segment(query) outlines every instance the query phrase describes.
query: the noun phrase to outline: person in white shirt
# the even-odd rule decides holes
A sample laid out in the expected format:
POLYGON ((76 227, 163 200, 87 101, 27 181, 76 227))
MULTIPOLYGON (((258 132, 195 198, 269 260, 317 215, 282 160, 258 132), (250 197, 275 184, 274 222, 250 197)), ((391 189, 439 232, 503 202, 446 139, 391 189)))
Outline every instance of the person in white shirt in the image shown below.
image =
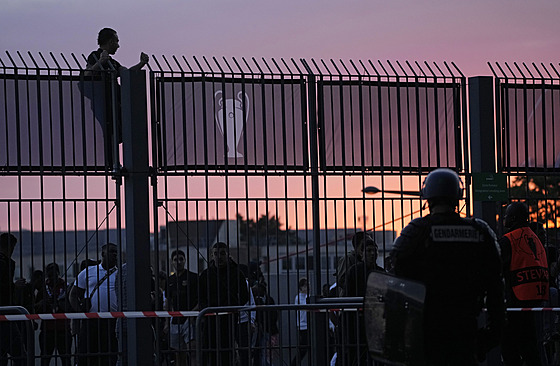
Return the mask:
MULTIPOLYGON (((102 247, 102 262, 98 265, 88 267, 79 273, 70 293, 70 302, 75 311, 92 312, 118 311, 116 290, 117 262, 118 250, 116 244, 108 243, 102 247)), ((117 358, 118 344, 115 332, 115 319, 98 319, 83 321, 78 339, 78 352, 85 355, 78 357, 78 365, 115 365, 117 358), (84 356, 88 354, 94 356, 84 356)))
MULTIPOLYGON (((307 353, 309 345, 309 341, 307 323, 307 311, 303 310, 298 310, 297 313, 298 342, 298 346, 296 356, 292 359, 291 366, 299 365, 307 353)), ((295 298, 294 304, 298 305, 301 304, 306 304, 309 290, 308 281, 306 278, 300 278, 298 285, 298 294, 295 298)))

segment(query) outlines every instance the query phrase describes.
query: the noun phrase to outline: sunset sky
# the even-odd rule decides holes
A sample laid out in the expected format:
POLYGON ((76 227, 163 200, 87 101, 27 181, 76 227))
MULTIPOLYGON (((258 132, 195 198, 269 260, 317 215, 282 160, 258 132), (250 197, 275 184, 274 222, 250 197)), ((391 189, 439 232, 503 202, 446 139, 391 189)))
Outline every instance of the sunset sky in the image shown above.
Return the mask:
POLYGON ((95 2, 82 0, 2 0, 0 16, 0 47, 11 52, 20 51, 87 54, 96 47, 97 32, 103 27, 112 27, 119 32, 121 47, 115 58, 126 65, 137 63, 139 51, 157 55, 261 57, 307 58, 418 61, 454 61, 467 76, 490 74, 486 61, 559 63, 560 57, 560 3, 555 0, 471 0, 467 1, 437 0, 424 1, 412 0, 324 0, 320 1, 296 0, 271 1, 267 0, 100 0, 95 2))
MULTIPOLYGON (((560 4, 557 0, 470 0, 466 1, 440 0, 423 1, 413 0, 324 0, 320 1, 288 0, 274 2, 267 0, 101 0, 97 1, 73 0, 0 0, 0 51, 21 52, 87 55, 96 48, 97 33, 103 26, 118 30, 121 47, 114 57, 124 65, 137 64, 140 51, 153 55, 174 55, 218 57, 299 58, 358 60, 454 62, 466 76, 491 75, 487 62, 530 62, 559 65, 560 59, 560 4)), ((36 182, 29 186, 30 192, 38 192, 36 182)), ((5 52, 0 52, 0 59, 9 64, 5 52)), ((357 190, 349 195, 360 198, 362 193, 357 190)), ((7 191, 16 191, 15 182, 7 191)))

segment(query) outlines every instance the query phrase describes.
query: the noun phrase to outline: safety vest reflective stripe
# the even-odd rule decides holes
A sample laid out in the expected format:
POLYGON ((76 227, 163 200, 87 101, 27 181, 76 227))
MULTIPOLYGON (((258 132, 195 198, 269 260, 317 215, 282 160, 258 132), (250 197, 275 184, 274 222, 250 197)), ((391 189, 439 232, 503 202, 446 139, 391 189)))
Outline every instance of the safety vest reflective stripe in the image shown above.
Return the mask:
POLYGON ((514 293, 517 299, 522 301, 527 300, 548 300, 549 292, 549 276, 547 259, 545 250, 541 242, 532 230, 527 227, 523 227, 504 234, 510 241, 512 255, 510 269, 512 274, 511 279, 511 285, 514 293))

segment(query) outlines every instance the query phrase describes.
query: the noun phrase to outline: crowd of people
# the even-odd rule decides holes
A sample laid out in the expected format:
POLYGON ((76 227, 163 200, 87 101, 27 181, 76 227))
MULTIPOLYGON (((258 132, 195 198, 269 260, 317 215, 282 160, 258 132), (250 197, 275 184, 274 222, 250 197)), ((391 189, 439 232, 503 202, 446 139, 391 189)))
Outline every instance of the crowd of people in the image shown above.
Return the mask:
MULTIPOLYGON (((97 262, 82 262, 82 268, 74 282, 69 284, 62 278, 59 264, 51 263, 45 267, 45 276, 34 271, 34 282, 30 283, 22 279, 14 280, 16 262, 11 258, 17 243, 16 236, 4 233, 0 236, 1 306, 23 306, 31 313, 60 313, 79 312, 94 313, 119 311, 126 296, 126 263, 118 266, 118 247, 110 242, 101 247, 101 260, 97 262)), ((248 311, 208 317, 204 319, 201 339, 197 340, 195 336, 195 318, 175 317, 168 319, 157 319, 153 324, 154 333, 158 334, 157 362, 162 365, 196 365, 196 342, 200 342, 204 353, 204 364, 221 365, 253 365, 258 366, 270 364, 271 356, 266 350, 278 345, 278 314, 274 312, 260 312, 248 311)), ((271 305, 275 303, 268 292, 267 285, 257 263, 251 262, 249 266, 237 264, 230 256, 228 244, 219 241, 211 247, 208 267, 199 274, 186 269, 186 254, 181 250, 175 250, 170 254, 174 272, 169 276, 163 271, 152 277, 153 310, 185 311, 203 309, 209 307, 260 305, 271 305)), ((125 365, 126 343, 119 345, 118 333, 123 332, 126 339, 126 322, 117 323, 116 319, 94 319, 81 321, 59 320, 41 321, 39 339, 41 365, 49 365, 54 356, 60 359, 63 365, 125 365)), ((32 349, 27 351, 25 341, 25 328, 14 322, 0 322, 0 364, 5 365, 10 358, 15 365, 23 365, 32 349)))

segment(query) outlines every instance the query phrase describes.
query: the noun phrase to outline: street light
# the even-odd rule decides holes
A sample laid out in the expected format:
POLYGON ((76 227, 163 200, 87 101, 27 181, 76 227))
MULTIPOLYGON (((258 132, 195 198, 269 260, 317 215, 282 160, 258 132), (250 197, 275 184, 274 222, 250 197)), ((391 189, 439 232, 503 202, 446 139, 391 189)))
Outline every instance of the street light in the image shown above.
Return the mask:
POLYGON ((421 192, 417 191, 396 190, 382 190, 376 187, 372 186, 367 186, 369 187, 365 187, 362 191, 366 194, 376 194, 380 192, 402 195, 414 196, 416 197, 421 196, 421 192))

